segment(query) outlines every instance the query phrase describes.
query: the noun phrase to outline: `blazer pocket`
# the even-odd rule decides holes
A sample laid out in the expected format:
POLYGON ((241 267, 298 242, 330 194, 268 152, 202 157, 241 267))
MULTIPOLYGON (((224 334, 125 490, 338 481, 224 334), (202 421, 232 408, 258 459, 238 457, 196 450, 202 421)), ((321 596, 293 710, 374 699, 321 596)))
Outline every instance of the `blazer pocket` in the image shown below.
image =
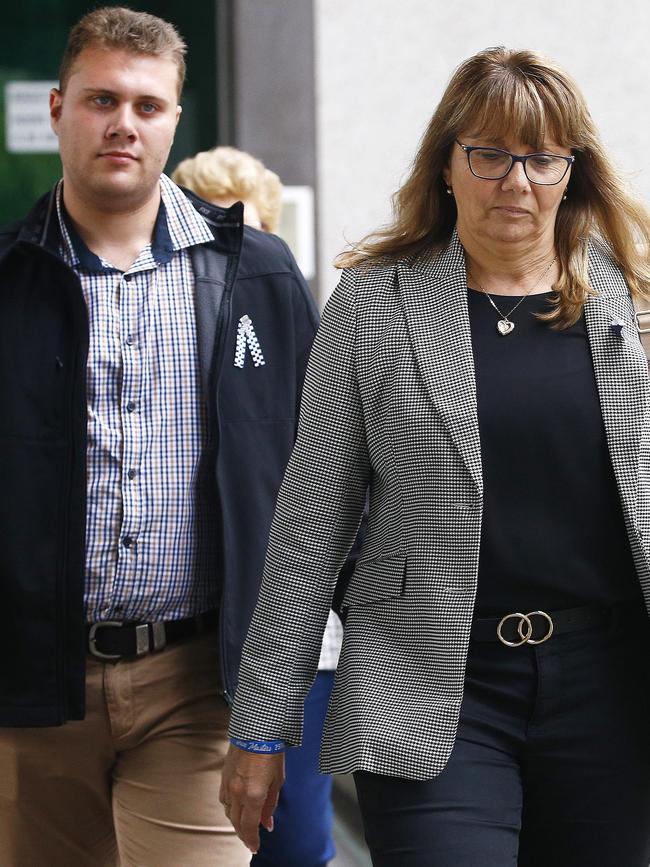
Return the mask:
POLYGON ((404 591, 406 559, 406 553, 401 551, 365 560, 358 561, 351 578, 350 583, 341 603, 342 608, 358 605, 362 605, 382 600, 401 596, 404 591))

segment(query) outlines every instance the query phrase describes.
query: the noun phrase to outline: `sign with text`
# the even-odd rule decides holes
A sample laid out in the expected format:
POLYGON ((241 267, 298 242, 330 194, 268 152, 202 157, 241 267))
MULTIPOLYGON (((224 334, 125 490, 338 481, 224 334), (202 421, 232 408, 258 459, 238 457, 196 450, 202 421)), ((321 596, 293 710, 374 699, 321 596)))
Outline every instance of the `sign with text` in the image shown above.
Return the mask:
POLYGON ((54 153, 58 151, 58 140, 50 128, 49 105, 49 95, 51 88, 59 86, 57 81, 15 81, 5 84, 5 138, 7 151, 11 153, 54 153))

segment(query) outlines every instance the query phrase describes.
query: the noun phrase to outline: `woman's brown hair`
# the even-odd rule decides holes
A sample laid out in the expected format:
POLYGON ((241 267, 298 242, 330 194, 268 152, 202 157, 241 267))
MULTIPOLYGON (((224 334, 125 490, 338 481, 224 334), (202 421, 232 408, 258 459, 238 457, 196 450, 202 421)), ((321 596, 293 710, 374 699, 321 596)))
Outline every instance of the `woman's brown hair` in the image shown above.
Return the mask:
POLYGON ((561 328, 576 322, 590 289, 587 271, 587 241, 594 236, 604 243, 619 266, 633 294, 647 295, 650 284, 650 216, 644 206, 631 195, 607 154, 579 88, 562 69, 535 51, 489 48, 464 61, 454 73, 425 132, 406 181, 393 196, 394 222, 372 233, 336 258, 337 267, 356 267, 408 257, 413 259, 440 250, 449 240, 457 220, 454 198, 447 195, 442 173, 455 140, 465 133, 495 137, 512 135, 538 149, 548 135, 576 156, 569 183, 567 199, 560 205, 555 226, 555 240, 561 274, 554 287, 557 301, 547 318, 561 328))

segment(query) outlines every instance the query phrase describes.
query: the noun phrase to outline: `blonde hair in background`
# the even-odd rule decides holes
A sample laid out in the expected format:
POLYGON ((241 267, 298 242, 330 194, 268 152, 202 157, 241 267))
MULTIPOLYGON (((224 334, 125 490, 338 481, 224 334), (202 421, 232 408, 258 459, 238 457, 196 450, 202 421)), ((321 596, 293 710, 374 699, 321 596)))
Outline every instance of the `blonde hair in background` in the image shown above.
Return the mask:
POLYGON ((393 222, 369 235, 336 258, 337 267, 355 267, 407 257, 416 258, 437 251, 449 241, 456 222, 456 207, 453 197, 447 195, 442 173, 456 139, 466 133, 493 138, 513 136, 538 149, 548 135, 560 145, 571 149, 576 157, 568 185, 567 198, 560 206, 555 224, 555 239, 561 274, 554 287, 557 297, 551 312, 543 317, 564 328, 578 320, 587 295, 593 293, 588 282, 587 246, 590 235, 602 240, 616 261, 633 293, 647 296, 650 283, 650 214, 629 191, 608 156, 578 86, 561 68, 536 52, 499 47, 483 50, 460 65, 453 75, 424 134, 407 179, 393 197, 393 222))
POLYGON ((174 26, 170 23, 158 17, 145 12, 137 12, 125 7, 105 6, 94 10, 83 16, 71 30, 63 55, 59 72, 60 91, 64 91, 76 59, 87 47, 98 47, 108 49, 120 49, 134 53, 155 56, 167 56, 176 63, 178 74, 178 97, 181 94, 186 72, 185 56, 186 52, 186 44, 174 26))
POLYGON ((282 205, 282 185, 278 175, 266 168, 262 162, 249 154, 231 147, 223 146, 197 153, 194 157, 183 160, 176 168, 171 176, 174 182, 191 190, 207 200, 231 197, 241 200, 251 199, 255 204, 261 218, 263 230, 275 232, 278 226, 282 205))

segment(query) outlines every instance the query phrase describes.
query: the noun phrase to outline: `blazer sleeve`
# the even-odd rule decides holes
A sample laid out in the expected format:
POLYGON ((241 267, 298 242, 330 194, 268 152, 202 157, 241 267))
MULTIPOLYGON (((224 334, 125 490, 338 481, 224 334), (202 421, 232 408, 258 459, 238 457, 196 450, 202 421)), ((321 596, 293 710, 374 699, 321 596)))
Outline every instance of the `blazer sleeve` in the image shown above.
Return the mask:
POLYGON ((355 271, 346 271, 326 306, 307 367, 296 443, 281 486, 272 525, 260 594, 244 647, 237 691, 231 717, 230 736, 243 739, 281 739, 292 746, 301 743, 304 700, 316 675, 322 637, 338 575, 354 541, 363 512, 370 471, 367 442, 356 371, 355 271))

